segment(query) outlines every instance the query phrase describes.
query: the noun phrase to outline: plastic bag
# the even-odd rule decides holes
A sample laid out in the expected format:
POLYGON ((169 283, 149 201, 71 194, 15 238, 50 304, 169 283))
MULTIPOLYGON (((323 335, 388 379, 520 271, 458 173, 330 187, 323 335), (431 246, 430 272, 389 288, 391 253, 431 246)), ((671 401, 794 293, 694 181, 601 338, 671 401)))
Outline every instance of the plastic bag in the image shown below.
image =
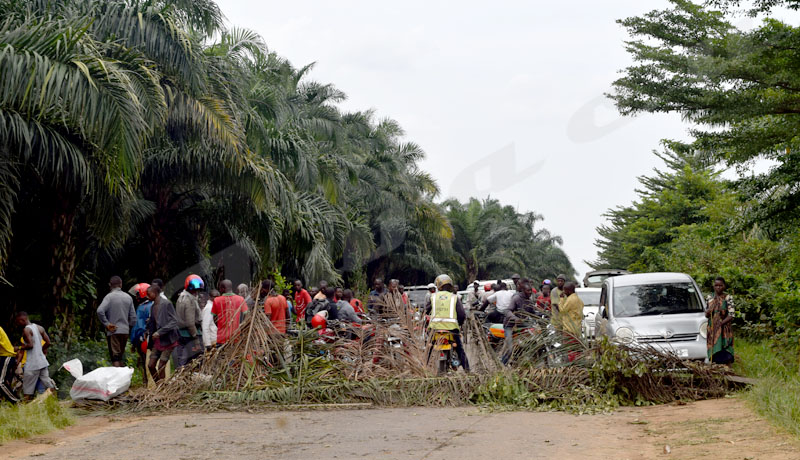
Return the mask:
POLYGON ((127 391, 130 385, 134 369, 129 367, 102 367, 83 375, 83 367, 81 362, 77 359, 72 359, 61 366, 71 373, 76 379, 70 390, 70 395, 73 400, 84 399, 94 399, 107 401, 127 391))

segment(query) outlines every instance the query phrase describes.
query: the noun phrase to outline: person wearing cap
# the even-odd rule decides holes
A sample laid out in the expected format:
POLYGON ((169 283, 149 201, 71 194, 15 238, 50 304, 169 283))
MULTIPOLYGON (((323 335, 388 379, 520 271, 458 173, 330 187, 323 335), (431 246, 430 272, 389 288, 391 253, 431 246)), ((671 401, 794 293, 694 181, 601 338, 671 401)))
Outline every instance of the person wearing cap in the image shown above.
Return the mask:
POLYGON ((559 274, 556 279, 556 288, 551 290, 551 323, 555 326, 559 326, 559 303, 566 298, 564 291, 564 287, 566 280, 566 275, 562 274, 559 274))
POLYGON ((519 282, 521 278, 520 275, 515 273, 511 276, 512 282, 513 282, 515 287, 515 291, 518 291, 519 289, 519 282))
POLYGON ((427 286, 428 291, 426 294, 425 298, 425 302, 422 308, 423 311, 428 309, 428 308, 431 304, 431 300, 432 296, 436 293, 436 287, 434 283, 429 283, 427 286))

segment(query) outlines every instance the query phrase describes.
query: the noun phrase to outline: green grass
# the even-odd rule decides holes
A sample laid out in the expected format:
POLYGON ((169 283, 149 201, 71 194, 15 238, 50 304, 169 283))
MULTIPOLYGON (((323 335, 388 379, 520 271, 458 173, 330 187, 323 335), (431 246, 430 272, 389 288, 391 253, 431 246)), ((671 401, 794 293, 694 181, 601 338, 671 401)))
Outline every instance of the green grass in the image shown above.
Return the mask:
POLYGON ((737 358, 735 369, 739 374, 758 379, 758 383, 752 386, 744 395, 758 413, 795 436, 800 438, 800 374, 798 374, 798 350, 795 344, 778 344, 766 341, 758 342, 737 339, 735 351, 737 358))
POLYGON ((74 418, 68 409, 61 406, 55 396, 50 396, 42 402, 21 403, 16 405, 5 403, 0 406, 0 444, 16 439, 42 434, 58 429, 64 428, 74 423, 74 418))

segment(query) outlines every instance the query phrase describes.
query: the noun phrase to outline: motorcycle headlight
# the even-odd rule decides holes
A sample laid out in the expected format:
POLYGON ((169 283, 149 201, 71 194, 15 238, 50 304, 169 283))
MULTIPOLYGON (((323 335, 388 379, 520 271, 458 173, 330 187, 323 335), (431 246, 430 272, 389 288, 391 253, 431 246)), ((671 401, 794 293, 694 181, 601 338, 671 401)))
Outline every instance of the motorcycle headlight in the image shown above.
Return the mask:
POLYGON ((699 329, 699 333, 702 338, 707 338, 708 328, 708 324, 707 322, 703 322, 700 327, 699 329))
POLYGON ((615 338, 620 342, 626 344, 634 342, 634 334, 633 330, 627 327, 619 327, 615 332, 615 338))

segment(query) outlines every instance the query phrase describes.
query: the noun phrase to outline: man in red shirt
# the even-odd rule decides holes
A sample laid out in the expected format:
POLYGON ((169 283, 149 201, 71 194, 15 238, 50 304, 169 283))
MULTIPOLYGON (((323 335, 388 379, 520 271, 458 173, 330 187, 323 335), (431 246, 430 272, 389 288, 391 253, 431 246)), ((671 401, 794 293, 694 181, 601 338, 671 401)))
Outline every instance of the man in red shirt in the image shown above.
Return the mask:
POLYGON ((276 293, 274 287, 274 282, 271 280, 266 280, 262 282, 261 294, 265 299, 264 307, 266 315, 269 318, 276 330, 282 334, 286 334, 287 324, 287 319, 286 314, 288 307, 286 298, 282 295, 276 293))
POLYGON ((537 298, 536 305, 540 310, 545 311, 551 311, 551 301, 550 294, 551 292, 550 285, 546 284, 542 286, 542 290, 541 294, 537 298))
POLYGON ((302 283, 298 278, 293 282, 295 305, 295 312, 297 316, 297 322, 299 323, 305 321, 305 310, 312 300, 310 295, 307 290, 303 289, 302 283))
POLYGON ((233 293, 233 283, 229 280, 224 280, 219 284, 219 289, 222 294, 215 298, 212 308, 212 312, 218 329, 217 336, 217 344, 225 344, 238 328, 244 315, 248 310, 246 302, 244 298, 233 293))

